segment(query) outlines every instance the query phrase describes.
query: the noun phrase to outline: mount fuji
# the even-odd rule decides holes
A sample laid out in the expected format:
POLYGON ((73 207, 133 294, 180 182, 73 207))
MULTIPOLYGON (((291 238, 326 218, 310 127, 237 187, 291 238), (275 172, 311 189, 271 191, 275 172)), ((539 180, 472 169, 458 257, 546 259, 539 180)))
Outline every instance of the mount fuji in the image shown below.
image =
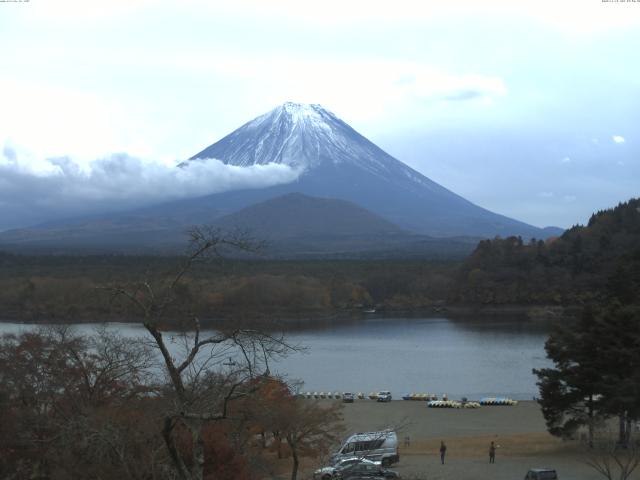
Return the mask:
POLYGON ((222 139, 193 156, 188 162, 205 161, 209 158, 216 158, 230 165, 247 166, 274 162, 287 165, 301 172, 298 179, 291 183, 258 190, 246 190, 215 195, 210 198, 217 208, 230 212, 267 199, 293 192, 319 197, 347 200, 363 207, 411 232, 437 237, 465 236, 486 237, 516 235, 527 237, 545 238, 560 233, 560 228, 541 229, 489 211, 474 204, 433 181, 385 152, 326 109, 319 105, 288 102, 247 123, 222 139))
POLYGON ((146 251, 150 248, 162 250, 181 248, 187 239, 185 232, 195 224, 209 224, 226 229, 238 227, 269 236, 285 255, 311 251, 327 254, 350 251, 428 252, 454 249, 459 255, 470 252, 478 238, 517 235, 527 238, 545 238, 562 232, 554 227, 542 229, 483 209, 431 180, 385 152, 322 106, 287 102, 242 126, 179 165, 186 169, 191 162, 205 162, 216 159, 230 165, 242 167, 275 163, 286 165, 297 172, 297 179, 292 182, 269 187, 231 191, 125 211, 49 223, 27 228, 0 233, 0 245, 21 248, 46 248, 146 251))

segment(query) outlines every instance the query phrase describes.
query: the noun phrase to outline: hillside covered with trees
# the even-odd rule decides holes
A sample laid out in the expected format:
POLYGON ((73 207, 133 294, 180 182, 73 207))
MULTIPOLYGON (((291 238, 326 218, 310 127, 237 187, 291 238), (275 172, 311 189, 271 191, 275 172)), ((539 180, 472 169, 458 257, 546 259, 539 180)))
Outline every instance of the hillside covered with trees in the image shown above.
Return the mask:
POLYGON ((576 226, 568 230, 560 237, 545 242, 533 240, 526 243, 519 237, 499 238, 481 241, 476 249, 458 271, 455 283, 455 290, 448 300, 453 303, 490 304, 544 304, 579 305, 599 300, 612 291, 626 303, 637 303, 640 289, 640 199, 632 199, 613 208, 594 213, 586 226, 576 226))
MULTIPOLYGON (((178 295, 190 308, 204 319, 218 317, 239 318, 306 318, 338 314, 372 307, 394 309, 424 308, 443 303, 451 287, 452 273, 457 263, 416 260, 362 261, 351 260, 333 261, 272 261, 225 259, 213 259, 198 265, 182 281, 178 295)), ((78 322, 112 320, 124 321, 133 318, 125 304, 111 299, 101 287, 114 282, 126 282, 141 278, 160 278, 181 260, 176 257, 115 256, 26 256, 0 253, 0 309, 3 319, 36 322, 78 322)))
MULTIPOLYGON (((637 303, 640 286, 640 200, 633 199, 614 208, 595 213, 586 226, 574 226, 557 239, 525 242, 520 237, 498 238, 482 241, 465 261, 416 259, 360 260, 299 260, 211 259, 189 272, 180 285, 179 298, 203 319, 218 317, 264 319, 325 317, 374 307, 380 311, 430 311, 447 306, 477 307, 515 305, 527 307, 542 305, 577 306, 600 300, 611 289, 627 303, 637 303)), ((101 287, 114 282, 160 278, 180 261, 179 257, 107 255, 45 255, 35 256, 0 253, 0 309, 4 320, 47 322, 74 322, 133 319, 127 306, 110 298, 101 287)))

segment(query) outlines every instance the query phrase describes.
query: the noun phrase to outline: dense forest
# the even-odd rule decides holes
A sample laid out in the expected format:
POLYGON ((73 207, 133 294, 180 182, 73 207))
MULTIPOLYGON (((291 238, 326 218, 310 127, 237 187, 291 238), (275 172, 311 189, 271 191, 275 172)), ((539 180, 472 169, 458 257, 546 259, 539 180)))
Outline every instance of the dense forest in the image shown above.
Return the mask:
MULTIPOLYGON (((275 319, 320 317, 375 308, 380 311, 431 310, 457 306, 470 308, 507 305, 538 306, 542 305, 577 306, 597 300, 612 289, 628 303, 635 303, 640 289, 640 200, 633 199, 614 208, 594 213, 587 226, 574 226, 557 239, 523 241, 519 236, 481 241, 473 253, 464 261, 404 260, 260 260, 212 258, 192 269, 180 285, 179 300, 202 318, 232 318, 275 319)), ((104 286, 144 279, 158 283, 181 261, 180 257, 107 255, 80 256, 58 255, 35 256, 0 253, 0 307, 5 320, 60 322, 127 320, 132 318, 126 306, 105 293, 104 286)))
MULTIPOLYGON (((193 311, 203 318, 223 317, 285 318, 332 315, 339 312, 360 311, 375 305, 382 309, 421 308, 443 303, 451 286, 452 270, 457 264, 415 260, 397 261, 265 261, 230 259, 213 259, 199 264, 183 281, 179 294, 183 302, 188 303, 193 311)), ((127 320, 127 308, 111 298, 101 288, 108 285, 140 280, 161 281, 182 259, 175 257, 114 256, 45 256, 39 257, 4 254, 0 256, 0 303, 5 319, 16 319, 26 321, 69 322, 114 319, 127 320)))
POLYGON ((457 272, 454 291, 448 300, 455 303, 490 304, 545 304, 580 305, 594 301, 599 301, 613 292, 625 303, 637 303, 640 289, 640 199, 633 199, 612 209, 596 212, 590 219, 587 226, 576 226, 566 231, 561 237, 550 239, 545 242, 533 240, 526 243, 520 238, 514 237, 482 241, 457 272))

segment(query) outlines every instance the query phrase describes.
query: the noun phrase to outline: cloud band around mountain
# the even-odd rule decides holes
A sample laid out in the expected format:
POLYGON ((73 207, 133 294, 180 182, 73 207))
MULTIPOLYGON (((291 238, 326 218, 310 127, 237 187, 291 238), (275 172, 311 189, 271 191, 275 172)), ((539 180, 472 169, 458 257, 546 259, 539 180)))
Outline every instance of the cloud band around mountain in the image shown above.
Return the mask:
POLYGON ((232 166, 215 159, 187 163, 180 167, 168 165, 131 156, 125 153, 112 154, 84 164, 69 157, 50 158, 34 160, 9 147, 5 147, 0 157, 0 229, 4 229, 27 225, 51 219, 85 215, 154 204, 177 199, 198 197, 231 190, 262 188, 294 181, 301 173, 288 166, 274 163, 244 167, 232 166))

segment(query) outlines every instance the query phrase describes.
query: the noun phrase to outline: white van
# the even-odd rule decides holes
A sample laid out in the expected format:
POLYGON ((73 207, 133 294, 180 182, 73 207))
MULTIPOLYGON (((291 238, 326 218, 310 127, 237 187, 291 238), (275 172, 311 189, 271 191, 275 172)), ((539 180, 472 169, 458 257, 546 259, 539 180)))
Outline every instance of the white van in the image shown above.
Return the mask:
POLYGON ((377 402, 391 402, 392 398, 392 395, 390 391, 379 391, 377 397, 377 402))
POLYGON ((337 453, 331 457, 332 462, 336 462, 347 457, 359 457, 374 461, 380 462, 384 466, 388 466, 393 464, 399 462, 398 444, 396 432, 389 430, 382 431, 361 433, 354 434, 347 438, 337 453))

